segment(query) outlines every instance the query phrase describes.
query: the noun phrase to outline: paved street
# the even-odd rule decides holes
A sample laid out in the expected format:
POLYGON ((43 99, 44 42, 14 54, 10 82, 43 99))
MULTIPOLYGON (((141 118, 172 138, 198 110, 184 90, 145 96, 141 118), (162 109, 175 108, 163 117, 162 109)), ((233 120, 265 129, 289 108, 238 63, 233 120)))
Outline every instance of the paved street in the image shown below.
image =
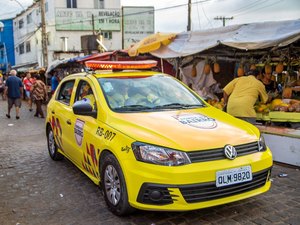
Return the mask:
POLYGON ((0 225, 94 225, 101 224, 109 225, 113 224, 136 225, 174 225, 199 224, 203 225, 216 224, 228 225, 243 224, 253 225, 258 224, 264 224, 281 225, 285 224, 300 225, 300 173, 299 169, 283 166, 276 164, 273 169, 271 190, 267 193, 250 199, 216 207, 189 212, 180 212, 172 213, 139 211, 129 217, 121 218, 115 216, 108 211, 103 198, 97 186, 92 183, 89 179, 67 160, 56 162, 52 161, 48 155, 44 127, 44 119, 33 117, 34 112, 29 112, 27 106, 23 101, 20 120, 16 120, 14 108, 11 114, 11 120, 5 117, 7 104, 0 99, 0 225), (287 177, 278 177, 282 173, 286 173, 287 177))

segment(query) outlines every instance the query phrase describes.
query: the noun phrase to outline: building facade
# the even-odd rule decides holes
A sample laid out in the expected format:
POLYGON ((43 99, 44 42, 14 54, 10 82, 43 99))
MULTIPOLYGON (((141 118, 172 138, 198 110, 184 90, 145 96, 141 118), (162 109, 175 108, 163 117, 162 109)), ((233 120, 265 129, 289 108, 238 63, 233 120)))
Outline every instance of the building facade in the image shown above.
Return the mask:
MULTIPOLYGON (((48 62, 50 63, 55 60, 74 57, 83 55, 82 49, 86 49, 91 50, 87 53, 92 53, 92 50, 98 50, 93 46, 81 46, 88 44, 82 37, 91 35, 100 41, 107 50, 114 50, 122 48, 121 15, 121 9, 120 0, 45 0, 46 31, 48 54, 48 62)), ((14 42, 15 58, 16 64, 13 68, 26 70, 31 67, 44 67, 43 63, 42 44, 42 38, 40 2, 34 3, 26 10, 17 15, 13 20, 14 42)))
POLYGON ((6 73, 11 67, 15 65, 15 59, 14 46, 13 31, 13 19, 5 19, 0 21, 5 25, 0 33, 0 68, 1 72, 6 73))

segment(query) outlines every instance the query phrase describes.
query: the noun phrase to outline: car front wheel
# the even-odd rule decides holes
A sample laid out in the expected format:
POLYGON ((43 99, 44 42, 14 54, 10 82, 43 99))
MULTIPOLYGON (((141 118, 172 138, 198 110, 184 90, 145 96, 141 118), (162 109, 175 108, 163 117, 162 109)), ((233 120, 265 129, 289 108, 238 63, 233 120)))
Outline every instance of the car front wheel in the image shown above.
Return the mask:
POLYGON ((104 195, 105 200, 108 207, 110 211, 116 215, 121 216, 128 215, 135 210, 129 205, 128 200, 128 195, 125 180, 120 166, 116 158, 111 154, 106 154, 101 162, 101 184, 104 195))

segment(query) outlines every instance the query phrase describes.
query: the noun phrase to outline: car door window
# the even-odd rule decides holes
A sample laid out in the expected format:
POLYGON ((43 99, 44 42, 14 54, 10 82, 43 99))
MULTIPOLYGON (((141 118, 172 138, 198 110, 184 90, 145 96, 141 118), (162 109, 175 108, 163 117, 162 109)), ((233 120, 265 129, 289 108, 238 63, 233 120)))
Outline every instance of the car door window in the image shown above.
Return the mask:
POLYGON ((89 83, 83 80, 81 80, 78 85, 78 86, 75 98, 75 102, 77 101, 84 100, 82 99, 88 100, 93 107, 94 110, 96 110, 96 103, 94 94, 91 87, 89 83))
POLYGON ((68 105, 70 105, 70 101, 71 97, 74 84, 74 80, 69 80, 71 81, 67 81, 62 84, 60 88, 59 92, 57 96, 57 100, 62 102, 68 105))

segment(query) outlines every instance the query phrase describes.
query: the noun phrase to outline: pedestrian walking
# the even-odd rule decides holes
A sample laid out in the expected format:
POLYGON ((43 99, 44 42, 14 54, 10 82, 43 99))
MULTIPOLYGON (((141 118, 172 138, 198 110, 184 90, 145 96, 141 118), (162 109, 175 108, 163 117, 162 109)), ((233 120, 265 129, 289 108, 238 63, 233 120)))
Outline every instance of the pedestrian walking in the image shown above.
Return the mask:
POLYGON ((54 93, 60 81, 60 79, 57 72, 55 72, 51 79, 51 94, 55 94, 54 93))
POLYGON ((24 87, 25 91, 25 95, 27 102, 28 100, 29 111, 32 111, 32 102, 31 93, 30 89, 31 91, 31 86, 33 85, 34 81, 34 79, 32 78, 30 73, 28 72, 27 71, 26 76, 23 80, 24 87))
POLYGON ((17 71, 16 70, 12 70, 10 71, 10 75, 7 79, 5 83, 5 96, 7 96, 8 108, 8 112, 6 115, 7 118, 10 118, 10 112, 12 108, 13 105, 15 105, 16 113, 16 119, 19 119, 19 112, 21 105, 21 100, 23 96, 23 86, 22 82, 20 78, 15 75, 17 75, 17 71))
POLYGON ((42 109, 42 105, 45 100, 47 100, 47 88, 46 86, 41 79, 40 75, 39 74, 35 76, 36 80, 32 86, 31 92, 33 101, 36 105, 36 111, 34 115, 35 117, 39 117, 44 118, 44 114, 42 109))
POLYGON ((6 99, 4 97, 5 84, 4 79, 4 78, 1 72, 0 75, 0 95, 2 96, 2 100, 6 99))

